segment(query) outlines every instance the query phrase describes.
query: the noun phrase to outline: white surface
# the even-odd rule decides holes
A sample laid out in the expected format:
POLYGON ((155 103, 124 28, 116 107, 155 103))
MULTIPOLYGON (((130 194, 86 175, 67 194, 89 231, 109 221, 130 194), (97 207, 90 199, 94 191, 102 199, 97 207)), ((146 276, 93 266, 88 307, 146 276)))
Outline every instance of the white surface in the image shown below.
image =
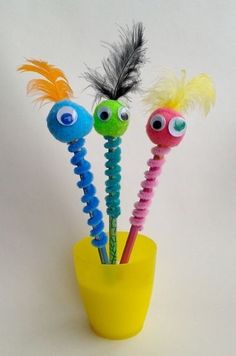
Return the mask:
MULTIPOLYGON (((236 317, 235 252, 235 214, 236 202, 235 181, 236 177, 235 150, 236 111, 235 106, 235 31, 236 1, 205 0, 193 1, 153 1, 149 0, 111 1, 64 1, 0 0, 1 69, 0 174, 1 203, 0 210, 0 355, 5 356, 115 355, 206 356, 233 356, 236 352, 235 337, 236 317), (159 245, 158 268, 150 312, 143 332, 135 338, 125 341, 113 342, 98 338, 89 329, 79 299, 71 258, 71 246, 78 239, 87 234, 86 218, 81 213, 80 194, 75 185, 76 178, 73 174, 65 146, 52 139, 46 128, 45 119, 50 105, 39 110, 25 94, 26 83, 33 76, 16 73, 16 66, 24 62, 24 57, 41 58, 57 65, 65 71, 80 103, 90 109, 93 99, 91 90, 84 90, 86 82, 78 77, 85 69, 85 63, 92 67, 98 67, 107 52, 101 45, 101 39, 111 42, 117 39, 117 25, 131 24, 133 20, 142 20, 146 28, 149 61, 143 71, 143 88, 147 88, 153 81, 160 65, 178 70, 186 68, 191 76, 206 70, 214 78, 217 90, 217 104, 206 120, 197 113, 190 115, 188 131, 183 143, 168 157, 144 232, 156 239, 159 245)), ((131 109, 132 121, 123 142, 123 186, 122 191, 123 213, 120 219, 120 229, 129 229, 128 219, 139 188, 151 146, 146 137, 144 127, 147 115, 140 95, 135 95, 131 109)), ((88 137, 89 158, 92 162, 99 196, 103 200, 104 177, 103 170, 103 141, 94 132, 88 137)))

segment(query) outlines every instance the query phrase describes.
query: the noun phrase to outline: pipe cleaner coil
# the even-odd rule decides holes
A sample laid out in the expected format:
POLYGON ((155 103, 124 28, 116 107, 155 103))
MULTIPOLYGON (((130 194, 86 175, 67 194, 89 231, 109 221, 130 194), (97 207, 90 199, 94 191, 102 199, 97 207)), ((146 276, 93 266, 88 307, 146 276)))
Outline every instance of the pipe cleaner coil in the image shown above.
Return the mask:
POLYGON ((161 170, 162 166, 165 162, 165 158, 157 159, 154 158, 158 155, 162 156, 169 152, 171 148, 163 147, 155 147, 151 150, 155 157, 151 159, 148 160, 147 165, 149 166, 149 170, 145 172, 145 180, 141 184, 142 188, 138 194, 140 200, 134 204, 135 209, 133 210, 132 215, 130 219, 130 223, 135 226, 142 230, 146 217, 148 213, 148 207, 150 206, 152 198, 154 194, 154 190, 155 186, 159 183, 157 177, 161 174, 161 170))
POLYGON ((121 138, 117 137, 115 138, 106 136, 105 139, 107 140, 103 146, 109 151, 105 153, 105 158, 108 160, 105 164, 106 167, 105 174, 108 178, 105 183, 106 187, 106 193, 109 194, 105 197, 107 209, 107 213, 110 217, 115 218, 119 216, 121 212, 120 205, 120 189, 121 173, 120 175, 121 169, 119 163, 121 159, 121 150, 120 146, 121 142, 121 138))
POLYGON ((99 200, 96 196, 96 190, 94 185, 92 184, 93 180, 93 175, 90 170, 92 165, 84 158, 87 153, 87 151, 84 146, 85 142, 85 138, 81 138, 76 141, 69 144, 68 151, 74 153, 74 155, 71 160, 72 165, 76 166, 74 169, 74 173, 80 176, 80 181, 78 181, 77 186, 83 190, 84 194, 80 200, 87 205, 82 209, 85 213, 89 214, 88 225, 92 227, 90 234, 94 238, 92 241, 92 245, 98 248, 101 248, 105 246, 107 242, 107 236, 104 231, 104 225, 102 212, 98 208, 99 200))

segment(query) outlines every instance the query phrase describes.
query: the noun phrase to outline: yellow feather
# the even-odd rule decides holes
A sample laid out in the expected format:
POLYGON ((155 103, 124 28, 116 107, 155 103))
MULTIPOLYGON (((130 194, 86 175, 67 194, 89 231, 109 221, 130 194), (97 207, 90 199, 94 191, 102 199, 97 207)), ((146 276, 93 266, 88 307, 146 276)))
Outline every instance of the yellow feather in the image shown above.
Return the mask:
POLYGON ((180 112, 185 113, 191 109, 195 108, 197 106, 201 108, 206 116, 215 102, 215 89, 211 79, 208 75, 203 73, 195 77, 188 81, 186 77, 186 73, 183 69, 179 78, 174 73, 170 73, 160 78, 156 84, 149 90, 144 100, 149 105, 151 110, 154 110, 161 107, 173 109, 180 112))
POLYGON ((31 59, 26 60, 29 62, 19 67, 17 70, 23 72, 34 72, 41 75, 46 79, 34 79, 29 82, 27 88, 27 94, 39 95, 36 101, 45 102, 51 101, 56 102, 64 99, 68 99, 72 97, 73 93, 68 81, 63 72, 58 68, 44 61, 31 59))

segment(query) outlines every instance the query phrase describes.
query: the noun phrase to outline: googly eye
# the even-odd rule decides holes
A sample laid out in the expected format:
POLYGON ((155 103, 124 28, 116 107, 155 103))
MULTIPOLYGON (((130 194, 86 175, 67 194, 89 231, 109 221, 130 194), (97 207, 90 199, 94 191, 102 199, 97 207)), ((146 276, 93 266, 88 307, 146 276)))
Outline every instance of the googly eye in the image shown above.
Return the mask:
POLYGON ((175 117, 171 119, 168 125, 168 129, 171 135, 175 137, 179 137, 183 136, 186 130, 186 124, 185 120, 181 117, 175 117))
POLYGON ((103 121, 107 121, 109 120, 111 116, 111 112, 109 108, 105 107, 103 107, 99 109, 97 113, 98 117, 101 118, 99 119, 103 121))
POLYGON ((152 128, 156 131, 162 131, 166 124, 166 122, 165 118, 161 115, 157 115, 155 116, 151 119, 151 120, 150 124, 152 128))
POLYGON ((123 107, 121 107, 118 112, 118 116, 121 121, 128 121, 129 119, 129 112, 127 108, 123 107))
POLYGON ((57 115, 57 120, 61 125, 65 126, 69 126, 73 125, 76 122, 78 118, 78 114, 77 114, 76 110, 69 106, 65 106, 58 110, 57 115))

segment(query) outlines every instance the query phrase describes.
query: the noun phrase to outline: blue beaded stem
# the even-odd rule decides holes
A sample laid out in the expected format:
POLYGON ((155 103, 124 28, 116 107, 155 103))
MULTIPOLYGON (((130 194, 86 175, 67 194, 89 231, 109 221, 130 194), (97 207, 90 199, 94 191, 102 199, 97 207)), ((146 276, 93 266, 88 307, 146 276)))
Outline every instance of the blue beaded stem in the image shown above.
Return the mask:
POLYGON ((119 137, 114 138, 109 136, 105 136, 106 141, 104 147, 109 150, 105 154, 106 161, 105 166, 106 168, 105 173, 108 178, 105 183, 106 187, 106 191, 107 195, 105 199, 107 208, 107 213, 109 217, 109 254, 110 262, 114 265, 117 261, 117 219, 121 212, 120 205, 120 194, 121 168, 119 164, 121 157, 121 150, 120 146, 121 142, 121 138, 119 137))
POLYGON ((76 166, 74 169, 74 173, 80 176, 80 181, 76 184, 79 188, 83 189, 84 194, 80 200, 87 205, 83 208, 83 212, 89 214, 88 225, 93 227, 91 228, 90 235, 95 238, 92 241, 93 246, 98 248, 99 255, 102 263, 105 264, 109 263, 107 252, 105 246, 107 242, 107 236, 104 231, 104 225, 102 212, 98 208, 99 204, 99 200, 96 196, 96 187, 92 184, 93 180, 93 175, 90 170, 92 165, 84 158, 88 152, 84 146, 85 142, 85 138, 81 138, 69 144, 68 151, 74 153, 74 155, 71 160, 71 163, 76 166))

